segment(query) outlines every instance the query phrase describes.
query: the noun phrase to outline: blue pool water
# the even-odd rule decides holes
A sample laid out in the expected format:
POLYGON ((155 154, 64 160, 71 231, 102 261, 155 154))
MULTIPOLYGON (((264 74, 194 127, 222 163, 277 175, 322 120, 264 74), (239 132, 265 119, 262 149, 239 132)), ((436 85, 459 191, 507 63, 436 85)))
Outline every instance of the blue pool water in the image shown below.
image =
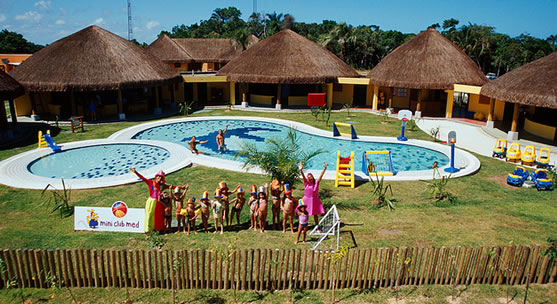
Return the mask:
POLYGON ((160 164, 170 157, 170 153, 165 149, 149 145, 137 144, 105 144, 67 150, 57 153, 53 153, 38 159, 31 163, 28 167, 29 171, 36 175, 53 178, 76 179, 85 179, 98 178, 110 176, 117 176, 129 173, 129 168, 134 167, 139 171, 160 164))
MULTIPOLYGON (((283 125, 266 122, 245 120, 208 120, 204 121, 193 121, 169 124, 151 128, 137 133, 132 139, 156 140, 167 141, 188 147, 187 142, 195 135, 198 141, 208 140, 209 143, 198 145, 198 150, 214 157, 233 160, 236 152, 240 150, 243 142, 250 142, 256 144, 259 149, 264 149, 266 138, 284 138, 288 133, 289 128, 283 125), (218 153, 215 138, 219 129, 224 129, 227 123, 229 127, 226 136, 226 144, 229 151, 222 153, 218 153)), ((361 156, 364 151, 381 150, 387 150, 391 151, 394 166, 396 171, 429 170, 434 162, 438 162, 439 166, 448 165, 448 158, 442 153, 430 149, 404 144, 354 141, 340 138, 331 138, 309 134, 301 131, 296 131, 299 139, 305 152, 312 152, 318 150, 327 151, 312 159, 306 168, 315 169, 321 169, 323 161, 328 162, 330 170, 335 167, 337 151, 340 150, 342 156, 349 156, 351 151, 355 151, 356 165, 356 171, 361 169, 361 156)))

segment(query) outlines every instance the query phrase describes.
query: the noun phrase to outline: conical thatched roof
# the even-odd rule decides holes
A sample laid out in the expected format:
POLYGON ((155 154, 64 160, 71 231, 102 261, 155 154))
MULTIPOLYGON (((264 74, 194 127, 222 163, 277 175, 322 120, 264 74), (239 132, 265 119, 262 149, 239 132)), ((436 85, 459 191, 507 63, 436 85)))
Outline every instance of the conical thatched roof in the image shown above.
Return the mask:
POLYGON ((181 62, 192 62, 193 58, 187 51, 171 38, 165 34, 163 34, 146 48, 146 51, 158 58, 164 62, 168 63, 181 62))
POLYGON ((476 64, 459 48, 432 28, 425 30, 412 39, 401 45, 384 58, 377 66, 372 69, 368 75, 371 84, 381 86, 420 89, 453 89, 454 84, 482 85, 488 81, 476 64))
POLYGON ((484 85, 481 90, 481 94, 489 97, 520 104, 529 105, 552 108, 557 108, 557 52, 554 53, 522 66, 484 85))
POLYGON ((255 44, 259 42, 259 38, 252 34, 251 34, 247 37, 246 42, 246 49, 249 48, 255 44))
POLYGON ((11 99, 15 98, 24 94, 24 90, 23 86, 10 76, 3 71, 0 71, 0 102, 7 99, 11 99))
POLYGON ((217 72, 217 75, 227 76, 229 81, 256 83, 311 84, 336 82, 338 77, 357 77, 358 75, 353 69, 333 54, 321 46, 290 30, 286 29, 257 43, 230 62, 217 72))
POLYGON ((17 80, 29 91, 61 91, 72 90, 76 91, 93 90, 115 90, 119 88, 136 88, 174 83, 182 81, 181 77, 173 69, 134 44, 120 37, 97 26, 91 26, 57 41, 35 53, 9 74, 17 80))
POLYGON ((237 56, 242 52, 242 48, 238 43, 231 39, 215 38, 175 38, 172 40, 180 46, 189 54, 190 54, 194 62, 198 62, 203 63, 203 62, 226 63, 237 56))

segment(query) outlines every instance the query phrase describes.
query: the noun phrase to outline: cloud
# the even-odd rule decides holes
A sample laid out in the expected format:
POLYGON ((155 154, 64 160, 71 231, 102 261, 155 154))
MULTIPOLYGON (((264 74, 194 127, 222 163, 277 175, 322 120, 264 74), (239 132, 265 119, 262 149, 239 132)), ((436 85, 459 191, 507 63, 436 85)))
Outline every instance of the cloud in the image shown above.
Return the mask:
POLYGON ((56 20, 55 24, 60 25, 64 25, 66 23, 65 20, 61 19, 57 19, 59 20, 56 20))
POLYGON ((41 20, 42 16, 42 15, 35 11, 28 11, 21 15, 16 15, 15 18, 16 20, 27 21, 39 22, 41 20))
POLYGON ((157 21, 148 21, 145 26, 148 30, 150 30, 154 28, 159 26, 161 24, 157 21))
POLYGON ((37 7, 42 10, 45 10, 49 8, 51 4, 51 1, 47 1, 41 0, 34 3, 34 6, 37 7))
POLYGON ((98 18, 93 21, 93 24, 98 25, 100 25, 104 23, 104 18, 100 17, 102 18, 98 18))
POLYGON ((0 15, 0 22, 3 22, 7 19, 5 15, 1 14, 0 15))

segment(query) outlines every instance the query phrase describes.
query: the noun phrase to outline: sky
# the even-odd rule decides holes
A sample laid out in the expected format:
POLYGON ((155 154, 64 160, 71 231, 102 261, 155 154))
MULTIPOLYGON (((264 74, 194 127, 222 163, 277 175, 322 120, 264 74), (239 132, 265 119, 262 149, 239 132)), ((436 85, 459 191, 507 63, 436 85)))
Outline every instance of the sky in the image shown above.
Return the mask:
MULTIPOLYGON (((466 1, 440 0, 435 1, 427 0, 342 0, 338 1, 320 0, 257 0, 256 10, 260 13, 289 13, 299 22, 318 23, 325 19, 356 25, 377 25, 384 30, 396 30, 406 33, 418 33, 434 23, 442 24, 445 19, 454 18, 460 21, 460 25, 471 23, 493 26, 496 32, 507 34, 514 37, 524 33, 544 39, 551 35, 557 34, 557 0, 535 0, 531 1, 509 0, 470 0, 466 1)), ((86 27, 95 24, 123 37, 127 38, 127 0, 0 0, 0 29, 6 29, 20 33, 29 41, 40 44, 48 44, 86 27)), ((173 26, 182 24, 189 25, 209 18, 214 9, 234 6, 242 12, 242 18, 247 19, 254 9, 254 0, 225 1, 209 0, 131 0, 133 37, 141 42, 151 43, 162 30, 170 31, 173 26)))

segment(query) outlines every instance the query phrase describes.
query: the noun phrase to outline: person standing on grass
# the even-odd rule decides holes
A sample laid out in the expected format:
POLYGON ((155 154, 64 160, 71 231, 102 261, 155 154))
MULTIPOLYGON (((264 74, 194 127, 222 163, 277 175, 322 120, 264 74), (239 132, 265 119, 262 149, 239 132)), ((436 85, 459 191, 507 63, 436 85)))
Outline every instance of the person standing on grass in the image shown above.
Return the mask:
POLYGON ((298 244, 299 240, 301 234, 303 234, 303 244, 305 244, 307 231, 308 227, 308 220, 309 216, 307 210, 307 206, 302 198, 299 201, 298 207, 296 208, 296 212, 298 216, 299 222, 297 236, 295 244, 298 244))
POLYGON ((153 180, 148 179, 143 176, 133 168, 130 168, 130 172, 135 174, 148 185, 149 197, 146 202, 145 209, 145 219, 144 228, 145 234, 154 230, 160 231, 164 230, 164 208, 162 204, 159 200, 159 196, 161 192, 167 189, 176 187, 165 184, 165 175, 162 170, 158 172, 153 180))
POLYGON ((307 179, 303 171, 303 167, 302 163, 299 163, 298 167, 303 178, 304 182, 304 192, 303 201, 305 202, 308 216, 314 216, 315 225, 318 225, 318 215, 324 214, 325 212, 323 205, 318 196, 320 182, 327 168, 326 162, 322 162, 324 167, 319 177, 316 181, 313 175, 310 173, 307 174, 307 179))

